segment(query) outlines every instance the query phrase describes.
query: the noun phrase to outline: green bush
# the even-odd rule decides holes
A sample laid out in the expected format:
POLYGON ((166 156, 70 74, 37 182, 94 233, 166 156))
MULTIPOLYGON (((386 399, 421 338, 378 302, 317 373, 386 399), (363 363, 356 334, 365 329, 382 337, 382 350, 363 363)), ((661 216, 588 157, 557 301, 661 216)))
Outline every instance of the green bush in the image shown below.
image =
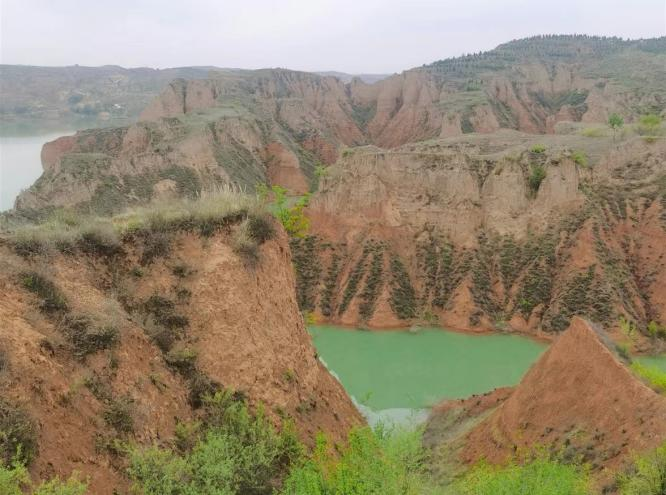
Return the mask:
POLYGON ((305 216, 304 211, 309 202, 310 195, 306 194, 299 198, 293 206, 288 206, 287 190, 279 186, 273 186, 272 190, 274 197, 274 203, 273 210, 275 215, 282 224, 285 229, 290 236, 300 238, 304 237, 309 229, 310 223, 309 219, 305 216))
POLYGON ((666 442, 659 447, 652 451, 644 455, 635 458, 630 472, 619 476, 620 495, 662 495, 666 493, 666 442))
POLYGON ((663 371, 656 367, 652 367, 646 366, 637 361, 636 361, 631 364, 631 368, 637 376, 643 379, 655 390, 660 393, 666 393, 666 372, 663 371))
POLYGON ((586 168, 587 168, 589 164, 589 160, 587 155, 582 151, 578 150, 576 150, 571 153, 571 157, 574 162, 581 167, 586 168))
POLYGON ((535 144, 531 149, 530 151, 533 153, 540 154, 544 153, 546 150, 546 146, 542 144, 535 144))
POLYGON ((313 457, 293 469, 285 483, 282 491, 282 495, 340 495, 344 494, 365 495, 421 495, 430 491, 425 472, 425 459, 419 431, 390 431, 380 427, 375 431, 366 427, 352 430, 349 435, 348 444, 337 453, 322 435, 319 435, 313 457))
POLYGON ((541 453, 535 458, 521 465, 513 462, 506 466, 494 466, 483 463, 476 466, 467 473, 462 480, 455 484, 453 493, 459 495, 590 495, 590 483, 588 474, 586 470, 577 466, 564 464, 541 453))
POLYGON ((652 320, 647 324, 646 330, 649 336, 653 338, 666 338, 666 326, 660 324, 653 320, 652 320))
POLYGON ((546 176, 546 169, 541 165, 537 164, 532 166, 530 175, 528 179, 529 186, 533 194, 536 194, 539 189, 540 185, 546 176))
POLYGON ((302 455, 302 448, 292 428, 285 424, 279 433, 260 410, 253 416, 244 403, 236 400, 230 392, 221 392, 205 400, 207 430, 190 451, 179 453, 155 447, 147 449, 136 449, 130 453, 129 474, 135 488, 145 495, 196 494, 224 495, 228 494, 267 495, 273 493, 275 485, 285 474, 290 464, 302 455))
MULTIPOLYGON (((23 464, 15 463, 8 467, 3 467, 0 463, 0 493, 3 495, 23 495, 28 488, 33 488, 27 470, 23 464)), ((45 482, 36 487, 28 492, 34 495, 85 495, 87 492, 87 485, 79 480, 75 472, 68 480, 62 481, 57 478, 45 482)))
POLYGON ((661 129, 662 119, 659 115, 653 114, 648 114, 640 117, 638 130, 640 134, 649 138, 654 138, 660 134, 661 129))

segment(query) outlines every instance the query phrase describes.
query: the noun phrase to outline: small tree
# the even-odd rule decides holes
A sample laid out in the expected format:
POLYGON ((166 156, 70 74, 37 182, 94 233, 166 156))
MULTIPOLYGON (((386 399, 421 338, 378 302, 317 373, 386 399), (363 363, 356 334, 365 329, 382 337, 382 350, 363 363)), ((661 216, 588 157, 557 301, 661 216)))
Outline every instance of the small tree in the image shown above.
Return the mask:
POLYGON ((608 123, 609 127, 610 126, 613 131, 613 139, 615 142, 617 130, 621 128, 625 124, 623 119, 618 113, 614 113, 609 116, 608 123))

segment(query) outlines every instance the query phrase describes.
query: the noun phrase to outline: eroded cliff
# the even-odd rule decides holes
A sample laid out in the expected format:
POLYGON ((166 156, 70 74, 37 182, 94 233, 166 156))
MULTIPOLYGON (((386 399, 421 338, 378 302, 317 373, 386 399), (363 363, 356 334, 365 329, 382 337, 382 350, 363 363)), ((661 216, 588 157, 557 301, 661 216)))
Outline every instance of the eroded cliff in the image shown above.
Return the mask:
POLYGON ((35 440, 24 445, 33 458, 31 471, 35 478, 66 477, 74 470, 89 478, 91 492, 108 495, 126 487, 125 465, 116 440, 146 445, 171 442, 177 425, 197 418, 203 397, 223 388, 234 392, 237 400, 246 400, 253 410, 262 405, 277 425, 282 420, 293 419, 300 437, 310 444, 319 430, 340 441, 351 427, 363 421, 343 389, 318 360, 296 303, 293 274, 286 236, 281 231, 257 247, 249 257, 239 255, 233 240, 245 215, 241 210, 210 224, 204 233, 188 224, 161 223, 161 228, 135 228, 120 239, 103 229, 68 242, 61 239, 47 249, 39 243, 4 240, 0 250, 2 299, 0 303, 0 396, 34 425, 35 440))

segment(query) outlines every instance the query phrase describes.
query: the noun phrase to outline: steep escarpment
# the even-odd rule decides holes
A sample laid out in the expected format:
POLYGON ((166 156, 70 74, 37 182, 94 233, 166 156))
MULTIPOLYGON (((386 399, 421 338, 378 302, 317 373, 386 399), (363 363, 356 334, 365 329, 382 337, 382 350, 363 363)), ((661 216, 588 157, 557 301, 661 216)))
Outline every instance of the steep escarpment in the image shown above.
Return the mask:
POLYGON ((309 209, 313 227, 312 238, 293 242, 301 306, 327 320, 348 324, 362 323, 377 327, 436 321, 449 327, 557 332, 566 329, 573 314, 583 314, 610 327, 617 326, 620 315, 644 328, 651 320, 663 326, 665 294, 662 285, 666 276, 662 248, 666 234, 664 227, 664 146, 633 139, 618 146, 601 138, 588 139, 571 136, 537 136, 503 133, 493 135, 425 142, 388 152, 369 148, 355 150, 330 169, 309 209))
POLYGON ((316 189, 321 167, 334 162, 345 147, 368 144, 391 148, 412 142, 474 133, 490 133, 506 128, 527 132, 554 133, 559 122, 605 122, 612 111, 622 114, 628 123, 645 113, 663 113, 666 103, 663 85, 666 51, 663 38, 641 41, 579 36, 559 36, 514 41, 486 53, 441 61, 369 84, 357 78, 346 84, 338 78, 278 69, 272 70, 212 72, 207 79, 175 79, 142 113, 140 122, 128 128, 87 132, 50 144, 45 151, 44 174, 37 184, 19 197, 17 209, 29 210, 64 204, 69 194, 80 208, 96 209, 135 203, 174 189, 181 194, 189 191, 175 175, 189 174, 188 182, 233 182, 251 190, 257 183, 271 182, 300 193, 316 189), (109 133, 118 136, 109 142, 109 133))
POLYGON ((122 442, 135 442, 142 445, 163 444, 172 440, 178 425, 197 418, 202 397, 222 388, 234 392, 236 400, 247 402, 253 410, 261 406, 277 425, 281 420, 292 420, 301 438, 311 443, 319 430, 339 441, 361 418, 344 391, 318 360, 297 306, 289 249, 283 232, 255 247, 234 241, 246 224, 243 212, 211 224, 202 231, 187 223, 153 223, 151 228, 134 227, 119 239, 103 227, 71 240, 62 237, 47 249, 37 241, 5 241, 0 248, 2 300, 0 304, 0 389, 4 408, 7 404, 32 427, 21 437, 31 459, 32 476, 39 479, 69 475, 74 469, 90 479, 90 491, 107 495, 126 488, 122 442))

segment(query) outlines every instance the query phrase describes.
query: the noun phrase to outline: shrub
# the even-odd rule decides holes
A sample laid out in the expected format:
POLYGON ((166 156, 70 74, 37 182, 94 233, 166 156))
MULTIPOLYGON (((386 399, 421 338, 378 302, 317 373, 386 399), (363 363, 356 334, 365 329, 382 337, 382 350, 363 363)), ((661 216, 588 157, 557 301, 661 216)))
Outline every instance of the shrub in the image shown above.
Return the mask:
POLYGON ((649 336, 653 338, 666 338, 666 326, 660 324, 653 320, 652 320, 647 324, 646 330, 649 336))
POLYGON ((546 146, 542 144, 534 144, 536 145, 532 146, 531 151, 532 153, 541 154, 545 152, 546 150, 546 146))
POLYGON ((167 364, 172 367, 185 376, 189 376, 196 371, 196 362, 197 354, 195 350, 187 348, 184 349, 172 350, 164 357, 167 364))
POLYGON ((643 456, 639 456, 635 458, 630 472, 620 475, 619 480, 620 491, 621 495, 663 495, 666 491, 666 442, 659 447, 643 456))
POLYGON ((206 397, 213 396, 221 390, 221 386, 201 371, 195 370, 189 380, 189 387, 188 402, 193 409, 197 409, 203 406, 206 397))
POLYGON ((120 399, 110 400, 103 414, 104 419, 107 424, 115 429, 119 433, 124 434, 133 432, 134 428, 132 413, 133 402, 128 396, 120 399))
POLYGON ((50 313, 59 312, 68 310, 66 298, 54 284, 44 276, 36 272, 23 272, 20 276, 23 287, 32 292, 42 299, 40 304, 40 308, 43 312, 50 313))
POLYGON ((192 493, 267 495, 274 492, 274 483, 284 476, 289 465, 302 454, 302 448, 292 428, 287 423, 279 433, 260 410, 253 417, 244 403, 233 400, 233 395, 228 392, 222 392, 205 400, 209 420, 216 420, 207 424, 207 431, 191 450, 180 454, 155 447, 143 450, 137 449, 131 452, 129 474, 134 483, 134 487, 146 495, 162 495, 192 493))
POLYGON ((66 314, 60 324, 61 330, 72 345, 76 356, 82 358, 95 352, 113 347, 119 341, 119 333, 116 327, 108 325, 100 326, 96 326, 88 316, 77 314, 66 314))
POLYGON ((541 453, 535 458, 523 464, 512 462, 508 465, 500 467, 482 463, 471 469, 462 480, 456 483, 454 493, 461 495, 488 495, 511 494, 548 495, 590 495, 590 483, 587 471, 577 466, 564 464, 541 453))
POLYGON ((588 167, 589 163, 589 161, 587 156, 584 152, 577 150, 576 150, 572 152, 571 157, 574 162, 581 167, 586 168, 588 167))
POLYGON ((649 138, 654 138, 660 134, 662 119, 659 115, 653 114, 647 114, 640 117, 639 122, 639 126, 638 130, 640 134, 649 138))
MULTIPOLYGON (((16 462, 10 466, 4 468, 0 463, 0 492, 4 495, 23 495, 25 489, 32 486, 27 469, 20 463, 16 462)), ((68 480, 62 481, 57 478, 44 482, 31 491, 32 495, 84 495, 88 492, 86 484, 78 480, 75 472, 68 480)))
POLYGON ((528 182, 530 189, 533 194, 536 194, 539 189, 540 185, 546 176, 546 169, 541 165, 535 164, 537 165, 532 165, 531 170, 530 176, 528 178, 528 182))
POLYGON ((165 328, 171 330, 180 330, 186 327, 189 323, 187 317, 180 315, 175 312, 175 304, 170 300, 157 294, 153 294, 142 305, 145 312, 153 316, 156 323, 165 328))
POLYGON ((8 465, 14 460, 28 465, 37 453, 37 436, 35 424, 25 411, 12 405, 8 402, 4 398, 0 397, 0 464, 8 465))
POLYGON ((272 190, 274 195, 274 213, 285 229, 290 236, 300 238, 304 237, 309 229, 310 224, 309 219, 305 216, 304 211, 309 202, 310 195, 306 194, 296 201, 294 205, 289 207, 286 194, 287 190, 279 186, 273 186, 272 190))
POLYGON ((311 459, 300 464, 292 470, 281 493, 285 495, 328 495, 347 494, 418 495, 429 492, 425 468, 425 459, 419 431, 390 431, 380 428, 374 431, 366 427, 354 429, 350 432, 347 445, 338 452, 330 445, 323 435, 318 435, 316 447, 311 459))
POLYGON ((663 371, 656 367, 652 367, 646 366, 637 361, 636 361, 631 364, 631 368, 634 372, 637 375, 644 380, 656 391, 660 393, 666 393, 666 372, 663 371))

